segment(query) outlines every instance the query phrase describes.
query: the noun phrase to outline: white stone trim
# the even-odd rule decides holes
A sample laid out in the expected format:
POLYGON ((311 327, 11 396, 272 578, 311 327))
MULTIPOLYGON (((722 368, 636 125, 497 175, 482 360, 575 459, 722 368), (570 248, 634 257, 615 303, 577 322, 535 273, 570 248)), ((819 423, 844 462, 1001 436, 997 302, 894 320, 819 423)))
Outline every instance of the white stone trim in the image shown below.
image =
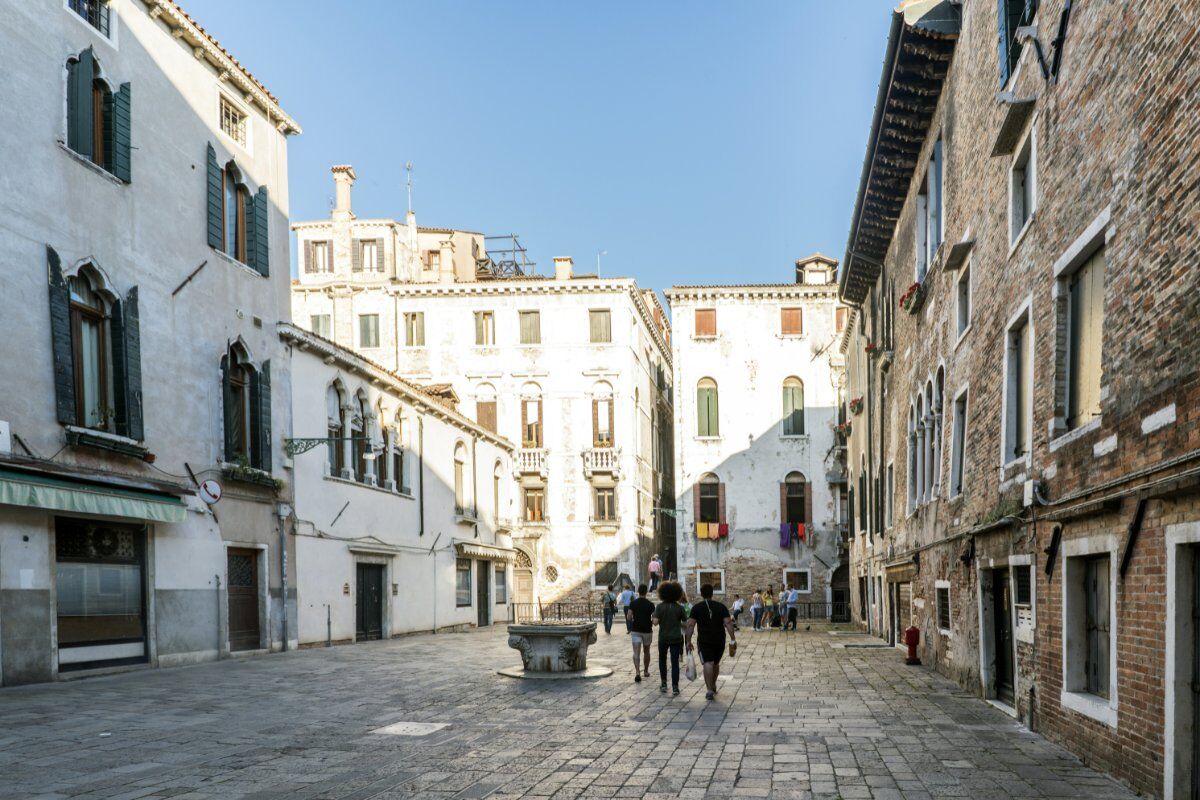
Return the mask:
POLYGON ((720 567, 711 567, 695 566, 694 571, 696 598, 699 598, 700 583, 700 573, 720 573, 720 586, 714 586, 714 596, 723 595, 726 593, 726 580, 725 569, 720 567))
POLYGON ((1061 680, 1060 705, 1116 729, 1118 723, 1119 681, 1117 659, 1118 652, 1117 639, 1118 566, 1117 562, 1118 542, 1116 534, 1100 534, 1096 535, 1063 540, 1060 573, 1062 624, 1061 680), (1071 560, 1081 556, 1109 554, 1110 645, 1109 650, 1109 695, 1107 699, 1082 692, 1068 690, 1069 668, 1068 638, 1070 605, 1068 574, 1071 560))
POLYGON ((947 603, 949 616, 951 617, 951 626, 953 623, 952 615, 953 611, 953 604, 951 583, 947 580, 935 580, 935 597, 934 622, 939 634, 948 638, 953 638, 953 633, 952 628, 942 628, 940 625, 940 610, 937 605, 937 591, 941 589, 947 589, 947 603))
POLYGON ((1176 419, 1176 406, 1174 402, 1167 406, 1149 415, 1142 420, 1141 427, 1143 435, 1149 434, 1162 428, 1175 423, 1176 419))
MULTIPOLYGON (((1177 686, 1186 689, 1191 680, 1190 664, 1180 672, 1178 663, 1178 629, 1180 625, 1179 605, 1176 601, 1179 594, 1180 549, 1188 545, 1200 543, 1200 522, 1193 521, 1167 526, 1164 533, 1167 561, 1166 603, 1167 607, 1164 694, 1164 765, 1163 800, 1175 800, 1175 771, 1177 728, 1176 720, 1177 702, 1177 686)), ((1200 635, 1200 631, 1193 631, 1193 635, 1200 635)), ((1200 731, 1193 731, 1193 735, 1200 735, 1200 731)))
POLYGON ((783 569, 783 587, 787 589, 787 575, 790 573, 805 574, 807 578, 806 584, 807 588, 798 591, 802 594, 812 594, 813 590, 812 581, 812 570, 809 568, 793 568, 789 567, 783 569))

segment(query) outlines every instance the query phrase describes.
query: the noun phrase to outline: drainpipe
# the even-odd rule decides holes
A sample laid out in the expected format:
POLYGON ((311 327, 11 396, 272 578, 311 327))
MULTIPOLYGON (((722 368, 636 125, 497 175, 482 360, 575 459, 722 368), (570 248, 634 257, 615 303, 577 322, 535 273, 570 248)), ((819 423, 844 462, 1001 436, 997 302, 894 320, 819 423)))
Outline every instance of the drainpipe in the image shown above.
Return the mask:
POLYGON ((282 633, 281 652, 287 652, 289 639, 288 596, 288 583, 287 538, 286 534, 287 516, 284 512, 286 505, 282 504, 278 507, 279 529, 280 566, 281 572, 281 625, 282 633))
POLYGON ((216 657, 218 661, 222 659, 221 618, 221 579, 219 574, 214 574, 216 590, 215 594, 216 598, 216 638, 217 642, 216 657))
POLYGON ((418 455, 417 476, 420 485, 418 490, 419 512, 419 536, 423 537, 425 532, 425 506, 424 483, 423 456, 423 416, 418 416, 418 455))
POLYGON ((473 524, 474 534, 474 538, 479 539, 479 526, 478 519, 479 511, 478 506, 477 483, 477 438, 472 435, 472 450, 471 454, 472 468, 472 494, 473 516, 475 520, 473 524))

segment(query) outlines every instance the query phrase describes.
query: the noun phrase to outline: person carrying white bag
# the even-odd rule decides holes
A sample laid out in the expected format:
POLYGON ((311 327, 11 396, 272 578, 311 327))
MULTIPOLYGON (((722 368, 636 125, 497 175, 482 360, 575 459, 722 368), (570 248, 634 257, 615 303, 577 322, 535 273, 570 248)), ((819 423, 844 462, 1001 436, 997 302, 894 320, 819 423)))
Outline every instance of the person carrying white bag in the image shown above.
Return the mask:
POLYGON ((693 605, 686 627, 686 647, 688 655, 688 678, 694 680, 695 668, 692 639, 695 632, 706 685, 706 700, 712 700, 718 691, 716 685, 720 670, 719 666, 724 652, 727 633, 730 641, 730 657, 736 653, 736 637, 732 619, 728 609, 723 603, 712 599, 713 586, 705 583, 700 589, 702 601, 693 605))

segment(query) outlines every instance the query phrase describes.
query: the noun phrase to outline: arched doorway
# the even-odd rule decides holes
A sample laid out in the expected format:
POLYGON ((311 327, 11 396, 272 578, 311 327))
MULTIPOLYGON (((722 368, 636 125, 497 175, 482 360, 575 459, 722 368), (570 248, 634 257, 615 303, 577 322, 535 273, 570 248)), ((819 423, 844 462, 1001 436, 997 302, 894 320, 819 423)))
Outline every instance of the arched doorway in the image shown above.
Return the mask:
POLYGON ((831 583, 831 598, 832 602, 831 615, 831 621, 845 623, 850 621, 850 586, 848 564, 841 564, 833 573, 831 583))
POLYGON ((533 571, 531 557, 527 552, 521 549, 517 549, 516 560, 514 566, 514 585, 513 602, 519 604, 533 604, 533 571))

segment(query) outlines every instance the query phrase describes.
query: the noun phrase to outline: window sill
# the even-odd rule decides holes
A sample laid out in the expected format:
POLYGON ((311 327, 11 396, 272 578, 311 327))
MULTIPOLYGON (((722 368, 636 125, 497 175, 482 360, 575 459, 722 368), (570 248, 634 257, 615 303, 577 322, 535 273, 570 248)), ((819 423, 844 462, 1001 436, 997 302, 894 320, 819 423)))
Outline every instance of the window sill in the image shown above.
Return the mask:
POLYGON ((781 439, 803 443, 810 441, 810 434, 785 434, 787 433, 779 435, 781 439))
POLYGON ((240 268, 253 276, 260 278, 267 278, 259 272, 243 262, 231 256, 224 251, 210 246, 210 249, 218 255, 222 259, 235 266, 240 268))
POLYGON ((954 347, 956 351, 972 330, 973 323, 969 323, 960 333, 958 333, 954 347))
POLYGON ((1048 445, 1049 452, 1055 452, 1064 446, 1083 437, 1099 429, 1102 423, 1102 415, 1094 418, 1088 422, 1076 428, 1068 430, 1055 438, 1051 439, 1048 445))
POLYGON ((692 337, 693 341, 710 342, 718 340, 718 336, 714 335, 695 335, 692 337))
POLYGON ((78 163, 114 184, 123 187, 129 185, 104 168, 96 164, 88 158, 71 149, 64 141, 60 140, 57 143, 61 150, 78 163))
POLYGON ((953 638, 953 634, 951 630, 945 629, 938 627, 938 634, 946 638, 953 638))
POLYGON ((776 338, 782 340, 802 340, 808 338, 806 333, 797 333, 793 334, 781 333, 776 335, 776 338))
MULTIPOLYGON (((250 159, 253 159, 253 154, 250 148, 249 134, 245 143, 239 141, 218 126, 217 132, 223 141, 235 147, 250 159)), ((247 109, 243 108, 239 105, 235 104, 236 108, 246 115, 247 128, 249 128, 250 114, 247 109)))
POLYGON ((118 16, 114 9, 110 12, 109 25, 110 32, 107 37, 97 28, 69 7, 65 0, 62 7, 69 12, 68 16, 72 17, 77 23, 81 25, 89 31, 99 40, 106 43, 115 50, 119 50, 116 37, 117 31, 118 16))
POLYGON ((413 499, 412 495, 390 489, 374 483, 367 483, 350 478, 344 478, 327 474, 323 476, 325 480, 358 487, 408 499, 413 499))
POLYGON ((1013 256, 1037 217, 1037 209, 1035 208, 1015 238, 1011 240, 1007 256, 1009 259, 1013 256))
POLYGON ((721 441, 721 436, 717 435, 718 436, 698 436, 694 437, 695 441, 708 442, 717 442, 721 441))
POLYGON ((1099 696, 1081 692, 1073 692, 1063 689, 1060 696, 1060 703, 1063 707, 1105 724, 1115 729, 1118 723, 1117 710, 1113 702, 1099 696))
POLYGON ((455 513, 455 523, 466 526, 472 526, 478 523, 478 519, 474 515, 461 513, 455 513))
POLYGON ((219 466, 223 477, 229 480, 241 483, 260 486, 277 491, 282 488, 282 481, 275 479, 270 472, 257 468, 244 466, 227 462, 221 462, 219 466))
POLYGON ((105 431, 72 425, 67 425, 66 430, 66 438, 67 444, 73 447, 84 447, 108 451, 145 460, 150 451, 141 443, 134 439, 105 431))

